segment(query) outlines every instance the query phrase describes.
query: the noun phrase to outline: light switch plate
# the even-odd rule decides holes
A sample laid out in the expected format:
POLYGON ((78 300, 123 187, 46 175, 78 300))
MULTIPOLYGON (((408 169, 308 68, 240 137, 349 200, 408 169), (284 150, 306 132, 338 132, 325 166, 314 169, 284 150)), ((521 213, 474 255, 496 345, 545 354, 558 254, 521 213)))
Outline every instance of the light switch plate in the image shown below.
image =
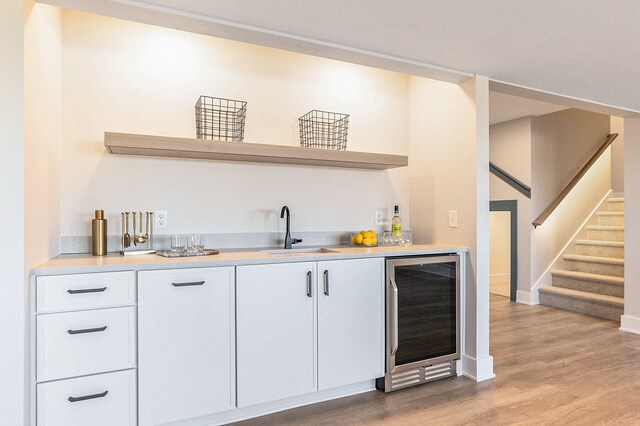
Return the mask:
POLYGON ((155 211, 154 214, 154 228, 157 229, 166 229, 167 227, 167 211, 155 211))
POLYGON ((384 213, 382 210, 378 210, 375 212, 374 221, 374 225, 378 226, 384 224, 384 213))
POLYGON ((458 221, 457 210, 451 210, 453 211, 449 211, 448 218, 449 227, 452 228, 457 228, 458 226, 458 221))

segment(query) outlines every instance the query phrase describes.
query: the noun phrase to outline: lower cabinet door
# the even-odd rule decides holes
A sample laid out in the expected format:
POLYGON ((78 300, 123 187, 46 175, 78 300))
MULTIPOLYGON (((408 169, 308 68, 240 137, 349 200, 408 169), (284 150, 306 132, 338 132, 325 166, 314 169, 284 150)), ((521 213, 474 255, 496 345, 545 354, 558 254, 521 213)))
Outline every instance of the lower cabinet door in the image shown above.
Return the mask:
POLYGON ((377 378, 384 375, 384 311, 384 258, 318 262, 318 386, 321 390, 377 378))
POLYGON ((237 363, 238 408, 308 393, 316 391, 315 353, 316 349, 315 316, 315 279, 316 263, 297 263, 248 266, 237 267, 237 363))
POLYGON ((139 272, 138 278, 138 327, 139 421, 141 425, 153 425, 202 416, 234 408, 235 404, 234 281, 234 268, 229 267, 139 272))
POLYGON ((37 385, 37 426, 84 426, 88 425, 97 426, 120 426, 136 424, 136 385, 135 370, 123 371, 45 383, 37 385))

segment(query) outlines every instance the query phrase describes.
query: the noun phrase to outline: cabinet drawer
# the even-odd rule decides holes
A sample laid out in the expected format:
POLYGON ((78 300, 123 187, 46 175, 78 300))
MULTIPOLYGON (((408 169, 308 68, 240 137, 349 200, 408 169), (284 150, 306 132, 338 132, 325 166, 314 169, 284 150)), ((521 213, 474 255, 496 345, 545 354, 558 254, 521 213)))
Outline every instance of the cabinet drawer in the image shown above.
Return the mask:
POLYGON ((38 315, 37 320, 37 378, 38 382, 135 367, 135 328, 133 307, 123 307, 88 311, 38 315))
POLYGON ((87 425, 97 426, 101 425, 110 426, 135 425, 136 419, 136 383, 134 370, 97 375, 42 384, 37 384, 37 426, 51 426, 60 425, 64 426, 87 425))
POLYGON ((134 304, 135 290, 135 275, 133 271, 124 272, 81 274, 53 276, 43 276, 37 277, 37 312, 65 311, 96 308, 130 304, 134 304))

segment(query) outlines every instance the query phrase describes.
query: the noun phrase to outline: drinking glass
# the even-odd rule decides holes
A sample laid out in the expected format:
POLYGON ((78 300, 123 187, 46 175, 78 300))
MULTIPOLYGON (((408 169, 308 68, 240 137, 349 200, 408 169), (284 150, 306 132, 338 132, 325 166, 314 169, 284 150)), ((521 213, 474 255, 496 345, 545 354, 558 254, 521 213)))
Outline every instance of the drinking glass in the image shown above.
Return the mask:
POLYGON ((392 232, 388 231, 383 232, 382 243, 385 246, 390 246, 394 245, 393 239, 392 232))
POLYGON ((410 231, 402 231, 402 234, 400 238, 400 245, 406 245, 404 246, 412 245, 412 232, 410 231))
POLYGON ((171 252, 178 253, 184 252, 185 250, 186 243, 185 241, 185 237, 181 235, 172 235, 171 238, 171 252))
POLYGON ((204 246, 204 236, 201 234, 192 234, 188 236, 188 240, 187 247, 189 252, 194 254, 203 252, 204 246))

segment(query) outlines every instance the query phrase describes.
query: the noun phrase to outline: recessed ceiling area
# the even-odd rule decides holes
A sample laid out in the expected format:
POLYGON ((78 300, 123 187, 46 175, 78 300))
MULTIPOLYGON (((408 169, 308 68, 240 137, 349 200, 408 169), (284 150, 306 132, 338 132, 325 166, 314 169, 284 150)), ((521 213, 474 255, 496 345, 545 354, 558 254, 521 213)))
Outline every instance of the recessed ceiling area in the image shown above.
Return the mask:
POLYGON ((567 109, 569 107, 554 104, 496 92, 490 91, 489 98, 490 124, 492 125, 528 116, 537 116, 551 113, 567 109))

